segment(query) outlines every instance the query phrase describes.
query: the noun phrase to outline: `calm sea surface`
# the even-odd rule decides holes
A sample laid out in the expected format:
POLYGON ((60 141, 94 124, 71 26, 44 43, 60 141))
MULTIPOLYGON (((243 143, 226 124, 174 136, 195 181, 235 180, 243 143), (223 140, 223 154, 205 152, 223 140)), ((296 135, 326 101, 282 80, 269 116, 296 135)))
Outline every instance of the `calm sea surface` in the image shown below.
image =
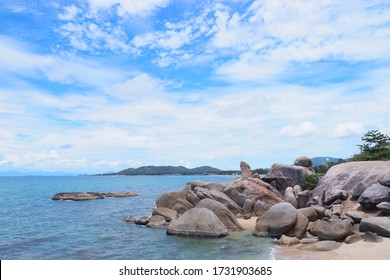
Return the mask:
POLYGON ((102 259, 109 260, 134 259, 143 260, 166 259, 273 259, 273 246, 270 240, 253 237, 249 231, 231 233, 228 237, 215 239, 167 236, 164 229, 151 229, 123 222, 122 218, 131 215, 137 218, 146 215, 150 216, 155 205, 156 197, 165 192, 182 190, 187 182, 197 180, 226 183, 232 181, 234 177, 228 176, 155 176, 109 177, 80 176, 74 177, 33 177, 0 177, 0 259, 68 259, 72 260, 83 259, 102 259), (124 198, 109 198, 101 200, 72 202, 68 201, 52 201, 51 198, 56 192, 95 191, 99 192, 120 191, 136 191, 140 196, 124 198))

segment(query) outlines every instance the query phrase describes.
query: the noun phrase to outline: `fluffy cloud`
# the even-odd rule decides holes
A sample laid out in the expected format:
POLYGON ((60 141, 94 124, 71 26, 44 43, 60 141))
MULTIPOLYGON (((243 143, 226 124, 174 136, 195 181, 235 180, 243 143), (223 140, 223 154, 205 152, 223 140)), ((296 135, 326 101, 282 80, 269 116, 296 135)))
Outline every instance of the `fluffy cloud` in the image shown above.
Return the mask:
POLYGON ((341 137, 339 138, 348 137, 359 135, 361 135, 364 131, 364 126, 361 124, 350 121, 347 122, 338 124, 337 124, 333 132, 333 135, 336 137, 341 137))
POLYGON ((58 17, 60 19, 66 21, 70 21, 74 20, 76 16, 82 12, 82 10, 78 7, 74 5, 69 5, 71 6, 65 6, 64 8, 64 12, 59 14, 58 17))
POLYGON ((288 125, 284 127, 279 131, 279 135, 281 136, 292 137, 299 137, 308 136, 312 135, 317 134, 320 132, 319 128, 309 121, 306 121, 298 125, 288 125))
POLYGON ((92 10, 108 9, 112 7, 117 7, 118 15, 130 14, 131 15, 145 15, 149 14, 159 8, 165 7, 169 4, 170 0, 141 0, 143 1, 135 0, 87 0, 92 10))

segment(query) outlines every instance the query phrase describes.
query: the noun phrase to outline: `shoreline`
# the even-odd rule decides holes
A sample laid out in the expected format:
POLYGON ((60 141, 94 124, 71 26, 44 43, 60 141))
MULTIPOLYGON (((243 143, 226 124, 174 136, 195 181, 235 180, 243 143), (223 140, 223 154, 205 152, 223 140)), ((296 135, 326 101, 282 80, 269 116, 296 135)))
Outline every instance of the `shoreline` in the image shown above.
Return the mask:
MULTIPOLYGON (((274 256, 275 260, 390 260, 390 237, 381 236, 384 240, 379 243, 375 243, 363 241, 359 241, 351 244, 342 243, 341 247, 330 251, 307 251, 299 250, 298 248, 301 244, 288 247, 275 244, 275 254, 274 256)), ((239 218, 237 219, 244 229, 247 230, 253 231, 258 217, 252 217, 248 219, 239 218)))

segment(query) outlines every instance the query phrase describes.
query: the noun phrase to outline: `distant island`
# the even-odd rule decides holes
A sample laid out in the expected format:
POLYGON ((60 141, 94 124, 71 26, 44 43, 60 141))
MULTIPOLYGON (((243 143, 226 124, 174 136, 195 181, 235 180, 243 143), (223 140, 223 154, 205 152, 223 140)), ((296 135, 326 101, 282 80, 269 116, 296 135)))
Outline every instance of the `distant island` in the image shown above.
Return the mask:
POLYGON ((239 174, 239 171, 233 170, 222 170, 209 166, 205 166, 193 168, 187 168, 183 166, 144 166, 137 168, 130 168, 117 172, 101 174, 97 174, 97 176, 116 176, 120 175, 125 176, 148 175, 228 175, 239 174))

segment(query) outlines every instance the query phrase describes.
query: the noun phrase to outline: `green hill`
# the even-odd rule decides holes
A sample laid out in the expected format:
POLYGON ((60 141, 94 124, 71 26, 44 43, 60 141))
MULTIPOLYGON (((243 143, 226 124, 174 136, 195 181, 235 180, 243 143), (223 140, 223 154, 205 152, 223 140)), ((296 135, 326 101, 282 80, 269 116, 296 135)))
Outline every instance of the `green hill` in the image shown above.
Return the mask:
POLYGON ((144 166, 137 168, 129 168, 118 172, 106 174, 99 174, 102 175, 125 175, 129 176, 136 175, 204 175, 213 174, 224 175, 233 173, 236 171, 224 171, 213 167, 207 166, 198 167, 190 169, 182 166, 144 166))

